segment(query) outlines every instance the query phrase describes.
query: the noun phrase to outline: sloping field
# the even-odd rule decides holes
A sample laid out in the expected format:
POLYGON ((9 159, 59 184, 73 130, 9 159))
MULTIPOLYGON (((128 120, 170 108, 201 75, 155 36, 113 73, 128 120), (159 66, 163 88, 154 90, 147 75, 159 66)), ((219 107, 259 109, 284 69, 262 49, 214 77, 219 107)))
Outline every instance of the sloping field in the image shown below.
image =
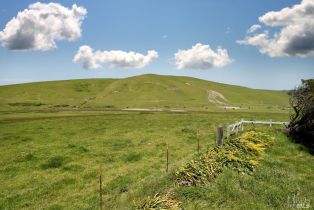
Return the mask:
POLYGON ((243 87, 212 82, 189 77, 167 76, 153 75, 149 74, 122 79, 92 79, 61 81, 43 82, 4 86, 0 87, 0 110, 7 110, 36 109, 48 109, 98 108, 103 109, 114 108, 118 109, 131 108, 151 108, 174 109, 199 110, 234 110, 232 109, 278 111, 287 109, 288 101, 288 95, 283 91, 259 90, 243 87))

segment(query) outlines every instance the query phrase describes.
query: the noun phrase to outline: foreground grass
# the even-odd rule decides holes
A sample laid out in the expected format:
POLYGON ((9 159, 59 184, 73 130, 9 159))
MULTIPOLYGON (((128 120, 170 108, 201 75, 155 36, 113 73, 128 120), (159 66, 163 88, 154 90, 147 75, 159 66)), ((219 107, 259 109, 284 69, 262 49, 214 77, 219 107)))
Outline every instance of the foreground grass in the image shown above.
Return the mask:
MULTIPOLYGON (((1 184, 0 193, 0 209, 98 209, 98 163, 102 161, 104 169, 104 204, 106 209, 130 209, 134 200, 153 194, 157 190, 161 191, 168 188, 172 181, 171 173, 165 174, 165 154, 166 142, 169 142, 170 156, 170 170, 172 171, 196 153, 197 143, 192 130, 198 129, 201 134, 200 139, 201 149, 204 150, 214 145, 215 132, 218 124, 228 123, 242 118, 249 119, 260 119, 287 120, 287 114, 243 113, 134 113, 116 112, 75 114, 74 113, 19 113, 1 115, 0 124, 0 157, 0 180, 1 184)), ((193 201, 184 205, 194 205, 193 201)))
POLYGON ((313 163, 314 157, 310 155, 307 149, 300 145, 293 143, 279 131, 273 130, 271 132, 275 137, 275 144, 269 149, 260 165, 252 175, 242 174, 230 169, 225 170, 219 175, 215 181, 209 184, 200 186, 186 187, 176 188, 176 194, 183 203, 182 205, 184 209, 296 209, 301 207, 309 209, 313 208, 314 186, 314 178, 312 174, 314 167, 313 163))

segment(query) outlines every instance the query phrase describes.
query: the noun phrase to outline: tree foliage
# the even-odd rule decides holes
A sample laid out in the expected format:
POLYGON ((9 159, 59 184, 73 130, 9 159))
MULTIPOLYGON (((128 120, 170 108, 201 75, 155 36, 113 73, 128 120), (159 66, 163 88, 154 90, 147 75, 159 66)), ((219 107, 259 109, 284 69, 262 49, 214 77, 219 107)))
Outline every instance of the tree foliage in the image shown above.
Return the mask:
POLYGON ((290 104, 293 110, 290 117, 289 134, 294 137, 301 141, 307 145, 313 148, 314 142, 314 78, 309 80, 302 80, 302 84, 289 93, 290 97, 290 104))

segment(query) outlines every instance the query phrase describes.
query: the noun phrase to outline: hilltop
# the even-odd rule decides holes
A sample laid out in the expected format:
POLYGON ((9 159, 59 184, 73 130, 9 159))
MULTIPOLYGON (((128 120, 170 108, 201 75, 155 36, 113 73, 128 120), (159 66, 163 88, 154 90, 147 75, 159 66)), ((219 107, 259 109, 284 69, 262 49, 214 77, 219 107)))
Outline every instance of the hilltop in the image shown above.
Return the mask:
POLYGON ((238 86, 219 83, 188 77, 176 76, 166 76, 147 74, 121 79, 86 79, 57 81, 41 82, 1 86, 0 89, 0 110, 7 110, 35 109, 58 108, 107 108, 115 109, 138 108, 180 109, 193 110, 231 110, 235 109, 258 110, 282 110, 287 108, 288 104, 288 94, 284 91, 261 90, 238 86))

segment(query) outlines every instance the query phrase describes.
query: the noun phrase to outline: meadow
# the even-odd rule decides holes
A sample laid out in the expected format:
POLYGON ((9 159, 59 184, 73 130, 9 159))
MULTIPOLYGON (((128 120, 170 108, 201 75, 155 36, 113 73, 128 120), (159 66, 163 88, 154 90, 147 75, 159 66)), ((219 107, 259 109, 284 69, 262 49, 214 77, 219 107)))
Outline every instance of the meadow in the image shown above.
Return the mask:
MULTIPOLYGON (((194 130, 199 130, 201 151, 215 145, 216 131, 217 126, 236 121, 242 118, 249 119, 287 121, 288 113, 216 112, 172 113, 144 112, 91 112, 73 113, 68 111, 53 113, 21 113, 1 114, 0 125, 1 152, 0 173, 1 188, 0 193, 0 209, 97 209, 99 200, 98 163, 103 162, 103 182, 104 204, 105 209, 129 209, 133 207, 133 201, 169 188, 172 182, 172 175, 174 170, 197 154, 197 141, 194 130), (165 173, 166 155, 166 143, 169 144, 170 173, 165 173)), ((222 183, 230 181, 226 176, 231 176, 238 181, 242 179, 231 172, 221 176, 222 183)), ((286 158, 284 151, 294 154, 298 152, 285 149, 280 154, 286 158)), ((193 200, 184 205, 196 205, 193 200)), ((223 205, 231 205, 233 200, 229 200, 223 205)), ((208 200, 205 196, 195 200, 208 200)), ((233 198, 235 201, 242 191, 241 191, 233 198)), ((309 164, 308 160, 304 159, 304 164, 309 164)), ((309 179, 307 172, 304 179, 309 179)), ((182 191, 179 195, 186 196, 182 191)), ((211 201, 205 205, 212 205, 211 201)), ((303 180, 304 185, 309 183, 303 180)), ((220 187, 215 190, 224 190, 220 187)), ((295 147, 289 144, 285 142, 290 147, 295 147)), ((314 166, 308 166, 307 170, 314 166)), ((250 180, 254 178, 242 178, 250 180)), ((305 151, 301 154, 306 156, 305 151)))
POLYGON ((287 199, 293 196, 311 202, 313 195, 313 156, 303 147, 294 143, 281 133, 282 127, 264 127, 276 140, 275 144, 268 149, 259 166, 253 174, 242 174, 226 168, 213 182, 205 185, 189 187, 177 187, 174 183, 176 170, 204 152, 216 146, 217 128, 241 120, 289 121, 288 91, 257 90, 249 88, 206 81, 188 77, 183 77, 152 75, 143 75, 122 79, 93 79, 45 82, 4 86, 0 87, 0 180, 0 209, 99 209, 99 182, 98 167, 101 162, 103 166, 103 209, 134 209, 137 203, 158 193, 161 195, 172 189, 184 209, 206 209, 219 208, 246 209, 286 209, 287 199), (169 145, 169 173, 166 172, 166 152, 169 145), (198 141, 201 148, 198 152, 198 141))

